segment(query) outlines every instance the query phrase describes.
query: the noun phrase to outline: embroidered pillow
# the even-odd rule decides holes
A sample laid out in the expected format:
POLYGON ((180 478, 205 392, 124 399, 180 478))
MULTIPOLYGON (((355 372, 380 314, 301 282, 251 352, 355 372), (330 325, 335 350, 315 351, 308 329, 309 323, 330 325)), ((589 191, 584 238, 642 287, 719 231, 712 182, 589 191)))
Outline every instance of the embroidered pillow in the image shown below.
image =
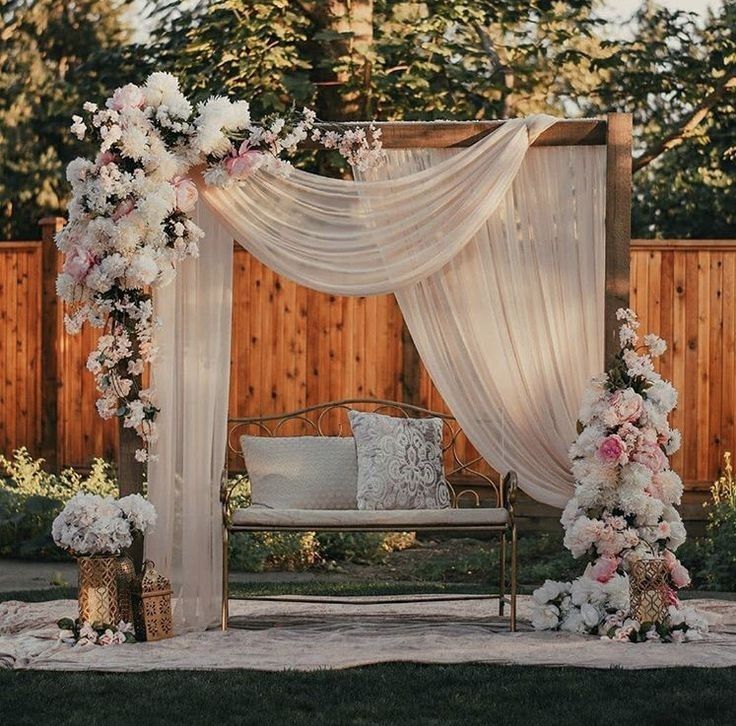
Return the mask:
POLYGON ((349 418, 356 444, 358 465, 357 497, 358 509, 371 510, 402 509, 436 509, 450 507, 449 489, 444 474, 442 444, 442 421, 438 418, 412 419, 392 417, 378 414, 349 411, 349 418))

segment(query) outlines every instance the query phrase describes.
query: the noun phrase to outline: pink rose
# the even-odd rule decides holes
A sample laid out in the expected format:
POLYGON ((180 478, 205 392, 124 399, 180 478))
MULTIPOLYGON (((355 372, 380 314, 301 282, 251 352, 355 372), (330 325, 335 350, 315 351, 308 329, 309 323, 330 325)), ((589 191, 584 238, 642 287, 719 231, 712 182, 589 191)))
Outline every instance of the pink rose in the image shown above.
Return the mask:
POLYGON ((624 442, 620 437, 614 434, 605 437, 600 440, 598 446, 597 454, 600 460, 606 463, 612 463, 623 464, 627 463, 628 459, 624 442))
POLYGON ((667 467, 668 461, 661 447, 657 444, 644 442, 631 456, 631 460, 641 464, 649 469, 654 473, 660 472, 667 467))
POLYGON ((141 108, 145 105, 145 98, 142 90, 137 86, 133 84, 128 84, 114 91, 111 104, 111 109, 119 111, 126 107, 141 108))
POLYGON ((235 179, 241 180, 246 178, 257 169, 258 169, 262 162, 262 152, 257 151, 248 147, 248 142, 244 141, 239 148, 237 153, 233 152, 225 161, 225 168, 229 176, 235 179))
POLYGON ((198 198, 198 192, 195 184, 191 179, 183 177, 176 177, 172 182, 176 196, 176 206, 179 211, 186 213, 193 211, 196 205, 198 198))
POLYGON ((662 520, 657 526, 657 539, 666 539, 670 536, 671 528, 668 522, 662 520))
POLYGON ((690 584, 691 580, 688 570, 680 563, 678 562, 672 569, 670 573, 673 584, 678 588, 686 587, 690 584))
POLYGON ((590 573, 590 577, 601 583, 605 583, 609 581, 618 568, 618 558, 609 555, 605 555, 598 558, 598 559, 592 567, 590 573))
POLYGON ((67 252, 63 267, 63 272, 71 277, 75 282, 80 283, 84 280, 92 267, 96 262, 95 256, 86 248, 79 246, 74 246, 67 252))
POLYGON ((112 217, 113 221, 117 221, 131 213, 135 207, 135 203, 132 198, 126 198, 118 204, 113 212, 112 217))

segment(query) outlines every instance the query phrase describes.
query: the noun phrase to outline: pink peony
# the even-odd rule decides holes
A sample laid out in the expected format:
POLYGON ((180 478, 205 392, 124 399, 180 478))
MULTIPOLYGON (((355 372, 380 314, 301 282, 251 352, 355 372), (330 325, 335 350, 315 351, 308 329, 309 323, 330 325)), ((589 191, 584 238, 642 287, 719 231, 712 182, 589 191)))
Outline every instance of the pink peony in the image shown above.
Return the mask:
POLYGON ((609 581, 618 568, 618 558, 609 555, 605 555, 598 558, 598 559, 592 567, 590 573, 590 577, 601 583, 605 583, 609 581))
POLYGON ((80 283, 84 280, 92 267, 96 262, 95 256, 86 248, 79 246, 75 246, 70 249, 66 256, 63 267, 63 272, 71 277, 75 282, 80 283))
POLYGON ((262 152, 257 151, 248 147, 248 142, 244 140, 236 154, 234 151, 225 161, 225 168, 229 176, 235 179, 241 180, 246 178, 260 166, 262 161, 262 152))
POLYGON ((617 390, 608 398, 609 409, 605 416, 606 422, 612 425, 635 422, 640 418, 643 412, 643 401, 642 397, 631 389, 617 390))
POLYGON ((184 177, 175 177, 172 183, 175 191, 176 199, 176 206, 179 211, 186 213, 193 211, 196 205, 198 198, 198 192, 195 184, 191 179, 184 177))
POLYGON ((112 217, 113 221, 117 221, 126 216, 132 212, 135 206, 135 201, 131 198, 126 198, 118 204, 113 212, 112 217))
POLYGON ((628 459, 624 442, 620 437, 614 434, 605 437, 600 440, 598 446, 597 454, 600 460, 606 463, 610 463, 623 464, 627 463, 628 459))
POLYGON ((691 580, 688 570, 679 561, 672 568, 670 572, 673 584, 678 588, 686 587, 690 584, 691 580))
POLYGON ((668 464, 667 458, 659 444, 650 443, 644 442, 631 456, 632 460, 645 466, 654 473, 660 472, 666 468, 668 464))
POLYGON ((115 90, 112 98, 111 109, 119 111, 126 107, 141 108, 145 105, 145 98, 142 90, 137 86, 133 84, 128 84, 115 90))
POLYGON ((657 526, 657 539, 665 539, 669 538, 671 532, 671 528, 668 522, 662 520, 657 526))

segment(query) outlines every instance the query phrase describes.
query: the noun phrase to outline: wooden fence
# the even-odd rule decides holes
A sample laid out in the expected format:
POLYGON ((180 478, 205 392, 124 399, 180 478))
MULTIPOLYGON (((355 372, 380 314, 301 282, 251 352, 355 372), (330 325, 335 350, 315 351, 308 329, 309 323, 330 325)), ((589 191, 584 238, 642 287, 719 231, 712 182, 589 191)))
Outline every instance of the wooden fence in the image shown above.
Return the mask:
MULTIPOLYGON (((318 402, 349 397, 381 397, 414 402, 443 411, 445 406, 407 340, 401 315, 393 297, 341 298, 310 291, 278 276, 238 247, 235 256, 233 330, 230 401, 231 416, 244 416, 291 410, 318 402)), ((671 344, 660 369, 680 390, 680 403, 673 420, 683 433, 684 447, 672 462, 692 490, 703 490, 716 477, 723 451, 736 448, 734 413, 736 406, 736 300, 736 241, 633 241, 631 255, 631 305, 641 316, 643 329, 661 334, 671 344)), ((49 281, 41 279, 55 270, 53 259, 42 261, 42 242, 0 243, 0 452, 24 445, 60 465, 87 466, 94 455, 114 459, 118 439, 113 422, 102 423, 96 416, 94 383, 84 364, 96 334, 88 331, 79 336, 59 335, 55 345, 43 345, 45 317, 63 312, 51 309, 49 281), (43 405, 41 389, 58 393, 54 411, 43 405)), ((50 219, 44 233, 47 256, 55 223, 50 219)))

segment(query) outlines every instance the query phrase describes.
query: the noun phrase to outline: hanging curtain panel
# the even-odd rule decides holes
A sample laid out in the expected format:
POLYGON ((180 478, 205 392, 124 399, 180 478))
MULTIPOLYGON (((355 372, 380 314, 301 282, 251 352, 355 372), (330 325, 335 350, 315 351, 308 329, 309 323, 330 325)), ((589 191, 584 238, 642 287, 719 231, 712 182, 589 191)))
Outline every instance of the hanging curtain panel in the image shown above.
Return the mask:
POLYGON ((529 147, 532 140, 556 119, 540 116, 510 121, 471 147, 459 150, 409 150, 388 152, 388 162, 356 182, 326 178, 293 169, 286 175, 262 170, 230 189, 200 188, 199 223, 206 233, 199 260, 185 262, 171 287, 156 291, 156 309, 163 322, 157 338, 162 354, 152 373, 161 398, 160 440, 153 449, 159 460, 149 464, 150 497, 161 514, 159 525, 147 542, 147 554, 170 572, 181 602, 175 615, 180 629, 204 628, 217 621, 220 597, 220 539, 219 484, 226 443, 233 237, 264 264, 306 286, 343 296, 395 292, 419 352, 437 387, 478 451, 498 470, 517 469, 522 488, 539 501, 562 507, 573 491, 567 456, 583 386, 603 363, 605 147, 529 147))

